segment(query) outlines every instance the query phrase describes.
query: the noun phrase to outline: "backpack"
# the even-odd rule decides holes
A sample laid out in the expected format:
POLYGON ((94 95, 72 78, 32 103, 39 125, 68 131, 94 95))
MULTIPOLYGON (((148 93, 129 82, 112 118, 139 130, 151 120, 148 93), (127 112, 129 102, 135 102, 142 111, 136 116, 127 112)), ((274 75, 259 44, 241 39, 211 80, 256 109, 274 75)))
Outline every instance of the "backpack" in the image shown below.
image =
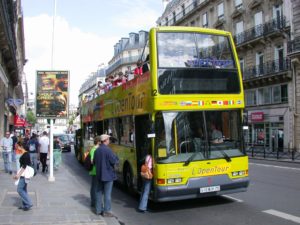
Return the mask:
POLYGON ((93 167, 92 160, 91 162, 91 157, 90 153, 88 154, 87 155, 84 161, 84 165, 85 169, 88 169, 86 170, 91 171, 93 167))
POLYGON ((36 150, 36 145, 35 141, 29 141, 29 152, 35 152, 36 150))

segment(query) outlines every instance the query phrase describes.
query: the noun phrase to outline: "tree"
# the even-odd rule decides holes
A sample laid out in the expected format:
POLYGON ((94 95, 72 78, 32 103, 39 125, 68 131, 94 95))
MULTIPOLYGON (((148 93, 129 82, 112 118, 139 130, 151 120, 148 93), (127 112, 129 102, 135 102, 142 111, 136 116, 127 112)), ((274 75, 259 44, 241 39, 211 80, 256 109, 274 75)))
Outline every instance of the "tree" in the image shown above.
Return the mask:
POLYGON ((31 125, 34 126, 37 120, 34 114, 31 110, 28 110, 26 115, 26 119, 29 124, 33 124, 31 125))

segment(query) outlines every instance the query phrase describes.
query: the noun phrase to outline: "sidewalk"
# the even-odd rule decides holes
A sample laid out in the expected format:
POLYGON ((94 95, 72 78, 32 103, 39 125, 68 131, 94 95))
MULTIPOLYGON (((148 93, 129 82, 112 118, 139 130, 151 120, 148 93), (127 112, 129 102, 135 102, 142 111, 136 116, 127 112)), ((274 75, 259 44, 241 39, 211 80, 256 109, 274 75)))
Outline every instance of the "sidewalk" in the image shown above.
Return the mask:
POLYGON ((12 176, 4 172, 3 167, 3 160, 1 156, 0 161, 0 225, 4 224, 19 225, 52 225, 56 224, 65 225, 76 225, 81 224, 96 225, 107 225, 107 224, 103 217, 95 215, 90 208, 89 190, 78 182, 76 179, 62 164, 58 170, 54 171, 55 181, 50 183, 48 180, 48 174, 43 174, 39 171, 37 175, 33 178, 28 185, 28 192, 34 205, 30 211, 24 211, 17 208, 21 205, 21 201, 16 189, 12 176))

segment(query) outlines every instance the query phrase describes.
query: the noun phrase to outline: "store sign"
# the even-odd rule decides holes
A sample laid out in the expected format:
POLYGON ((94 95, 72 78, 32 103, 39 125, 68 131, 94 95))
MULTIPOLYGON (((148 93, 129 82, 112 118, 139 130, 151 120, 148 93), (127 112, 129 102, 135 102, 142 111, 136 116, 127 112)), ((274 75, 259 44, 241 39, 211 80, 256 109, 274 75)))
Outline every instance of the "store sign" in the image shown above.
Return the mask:
POLYGON ((253 112, 255 113, 251 113, 251 121, 254 122, 260 122, 264 121, 264 113, 262 112, 253 112))
POLYGON ((24 127, 26 122, 25 119, 18 115, 15 115, 14 118, 14 126, 19 127, 24 127))

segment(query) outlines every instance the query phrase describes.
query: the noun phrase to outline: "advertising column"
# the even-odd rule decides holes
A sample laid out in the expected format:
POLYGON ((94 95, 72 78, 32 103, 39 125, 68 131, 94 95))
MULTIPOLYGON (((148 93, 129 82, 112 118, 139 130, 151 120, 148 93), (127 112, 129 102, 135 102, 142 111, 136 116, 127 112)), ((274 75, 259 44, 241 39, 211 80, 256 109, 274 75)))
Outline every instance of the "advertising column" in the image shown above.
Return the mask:
POLYGON ((43 119, 50 119, 50 170, 49 181, 54 181, 55 179, 53 175, 53 119, 67 119, 68 117, 69 93, 68 95, 69 85, 69 71, 37 71, 36 88, 36 117, 43 119))

